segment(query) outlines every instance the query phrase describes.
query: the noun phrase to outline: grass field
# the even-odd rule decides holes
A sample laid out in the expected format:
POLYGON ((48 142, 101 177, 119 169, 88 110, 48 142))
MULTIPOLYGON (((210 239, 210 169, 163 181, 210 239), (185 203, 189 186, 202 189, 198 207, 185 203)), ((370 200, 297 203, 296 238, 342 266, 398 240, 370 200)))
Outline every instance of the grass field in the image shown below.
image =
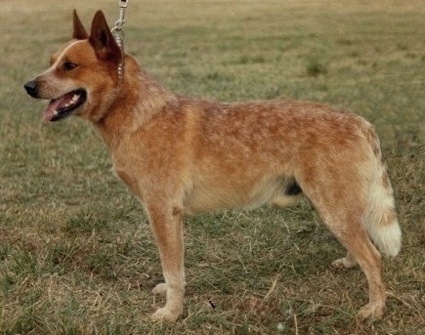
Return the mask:
POLYGON ((43 104, 26 97, 22 84, 47 67, 50 53, 69 38, 71 31, 71 11, 75 6, 88 26, 95 9, 103 8, 112 24, 118 17, 116 1, 0 1, 0 213, 0 334, 180 334, 392 334, 425 335, 425 7, 420 0, 382 0, 373 2, 357 0, 269 1, 257 0, 235 1, 130 1, 125 29, 127 49, 164 84, 178 92, 229 101, 287 98, 321 101, 355 110, 374 123, 381 138, 384 155, 395 190, 400 221, 404 235, 402 252, 396 259, 384 259, 384 276, 389 294, 384 320, 363 322, 355 318, 356 311, 367 302, 366 280, 360 270, 334 271, 329 268, 330 262, 344 254, 344 250, 326 230, 308 203, 286 210, 263 208, 251 212, 233 211, 198 216, 186 220, 186 261, 188 285, 184 316, 175 324, 153 324, 148 316, 165 302, 149 292, 162 278, 157 253, 142 208, 110 171, 111 165, 106 149, 89 125, 76 118, 52 125, 40 122, 43 104))

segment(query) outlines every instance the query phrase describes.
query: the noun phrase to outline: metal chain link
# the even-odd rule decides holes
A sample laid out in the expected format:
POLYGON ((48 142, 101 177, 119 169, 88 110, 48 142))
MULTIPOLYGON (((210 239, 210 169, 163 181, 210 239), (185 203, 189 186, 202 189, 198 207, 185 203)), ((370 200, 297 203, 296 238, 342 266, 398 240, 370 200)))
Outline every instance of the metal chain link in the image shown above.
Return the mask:
POLYGON ((119 15, 119 19, 115 22, 115 26, 113 27, 111 31, 114 36, 115 39, 122 52, 122 58, 121 62, 118 67, 118 75, 120 80, 124 79, 123 78, 124 72, 124 63, 123 65, 124 59, 124 33, 122 29, 123 26, 125 22, 125 10, 128 6, 128 0, 119 0, 119 9, 120 7, 119 15))

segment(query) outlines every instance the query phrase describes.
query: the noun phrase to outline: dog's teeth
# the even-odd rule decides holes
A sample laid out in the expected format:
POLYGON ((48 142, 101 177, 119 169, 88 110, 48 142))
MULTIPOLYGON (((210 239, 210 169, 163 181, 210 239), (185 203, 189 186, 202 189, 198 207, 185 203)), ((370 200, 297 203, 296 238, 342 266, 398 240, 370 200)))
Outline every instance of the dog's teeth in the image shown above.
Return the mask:
POLYGON ((78 102, 79 96, 76 94, 74 94, 70 101, 64 105, 65 108, 70 106, 73 105, 78 102))
POLYGON ((53 113, 54 115, 55 116, 56 116, 60 113, 56 110, 55 109, 53 113))

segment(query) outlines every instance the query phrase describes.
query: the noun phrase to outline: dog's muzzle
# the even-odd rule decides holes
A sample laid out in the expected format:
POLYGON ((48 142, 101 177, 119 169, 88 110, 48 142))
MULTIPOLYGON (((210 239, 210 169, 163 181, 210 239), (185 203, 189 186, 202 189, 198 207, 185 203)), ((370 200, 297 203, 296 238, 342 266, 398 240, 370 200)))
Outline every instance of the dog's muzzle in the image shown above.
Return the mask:
POLYGON ((78 111, 87 100, 87 94, 86 90, 82 88, 78 88, 64 94, 60 96, 54 97, 46 97, 40 96, 40 86, 37 80, 31 80, 24 85, 24 88, 29 95, 34 98, 41 99, 51 99, 44 111, 43 116, 44 121, 57 121, 65 118, 73 114, 78 111))

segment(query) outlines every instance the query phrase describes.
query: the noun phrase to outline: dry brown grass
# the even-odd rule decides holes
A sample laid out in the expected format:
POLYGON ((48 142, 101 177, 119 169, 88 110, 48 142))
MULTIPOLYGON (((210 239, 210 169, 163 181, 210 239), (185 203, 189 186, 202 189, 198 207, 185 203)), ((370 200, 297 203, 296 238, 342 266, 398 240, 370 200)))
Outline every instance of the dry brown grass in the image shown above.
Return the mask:
POLYGON ((112 175, 106 150, 87 125, 76 119, 52 126, 39 123, 42 106, 23 95, 22 83, 47 66, 49 53, 69 37, 71 10, 76 7, 85 22, 89 22, 95 10, 102 7, 112 23, 117 17, 116 1, 99 2, 75 1, 1 1, 0 132, 0 333, 5 334, 365 334, 422 334, 425 327, 425 200, 425 113, 425 43, 423 37, 425 8, 420 1, 290 1, 131 1, 125 28, 127 50, 138 57, 162 82, 179 92, 228 100, 264 99, 288 97, 324 101, 356 110, 374 123, 382 139, 384 153, 394 185, 404 237, 402 253, 396 259, 384 261, 384 275, 389 293, 387 313, 382 321, 361 322, 355 318, 356 310, 366 302, 365 279, 359 270, 336 272, 327 267, 343 250, 327 232, 308 204, 285 211, 265 208, 250 212, 228 212, 187 219, 187 261, 188 287, 185 317, 175 325, 150 323, 148 315, 164 302, 151 296, 150 291, 161 279, 157 254, 143 214, 138 204, 112 175))

